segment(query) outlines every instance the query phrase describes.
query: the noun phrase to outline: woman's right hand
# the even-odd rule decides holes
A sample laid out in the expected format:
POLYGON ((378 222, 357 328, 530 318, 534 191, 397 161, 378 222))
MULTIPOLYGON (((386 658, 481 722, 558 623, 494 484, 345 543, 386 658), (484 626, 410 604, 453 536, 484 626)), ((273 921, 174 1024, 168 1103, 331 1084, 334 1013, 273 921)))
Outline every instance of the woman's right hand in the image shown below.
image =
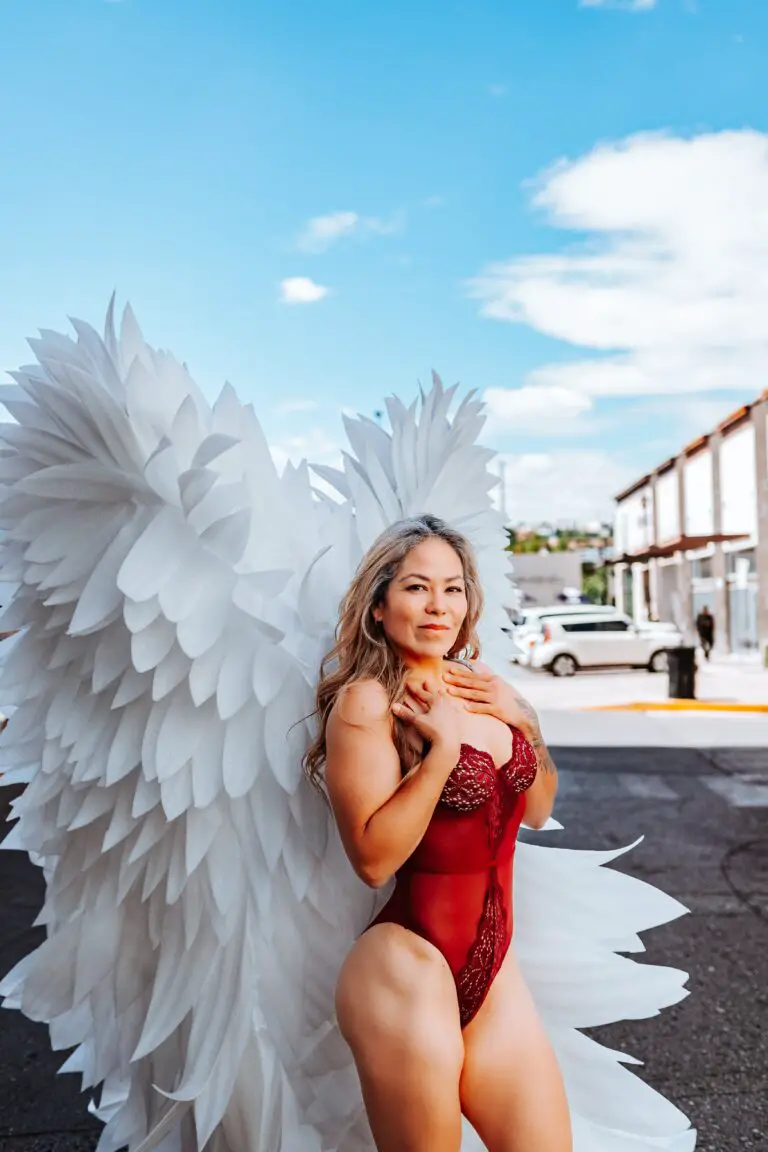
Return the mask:
POLYGON ((461 743, 461 719, 463 708, 446 690, 442 684, 432 688, 427 682, 419 683, 409 680, 403 698, 392 705, 392 711, 396 718, 413 729, 433 747, 443 747, 459 754, 461 743))

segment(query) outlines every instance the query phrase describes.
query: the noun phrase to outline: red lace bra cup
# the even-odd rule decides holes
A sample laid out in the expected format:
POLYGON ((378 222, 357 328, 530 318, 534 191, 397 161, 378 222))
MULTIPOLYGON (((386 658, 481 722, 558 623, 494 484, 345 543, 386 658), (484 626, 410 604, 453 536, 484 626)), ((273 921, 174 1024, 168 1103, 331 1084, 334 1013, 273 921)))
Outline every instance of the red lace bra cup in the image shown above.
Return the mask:
POLYGON ((525 805, 524 794, 537 776, 534 750, 520 732, 514 730, 511 758, 497 770, 490 754, 463 743, 459 760, 447 781, 426 833, 415 852, 398 872, 395 892, 374 923, 395 922, 407 927, 435 945, 446 958, 456 981, 462 1027, 477 1013, 502 962, 512 937, 512 868, 515 844, 525 805))

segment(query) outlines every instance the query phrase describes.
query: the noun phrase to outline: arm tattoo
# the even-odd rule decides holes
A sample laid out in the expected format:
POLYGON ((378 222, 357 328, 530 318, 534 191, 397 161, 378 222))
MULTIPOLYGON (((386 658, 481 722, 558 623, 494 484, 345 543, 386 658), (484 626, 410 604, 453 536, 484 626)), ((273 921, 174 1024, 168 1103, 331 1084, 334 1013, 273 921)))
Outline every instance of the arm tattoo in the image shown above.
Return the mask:
POLYGON ((528 720, 529 736, 529 742, 535 753, 538 769, 545 773, 556 773, 556 767, 547 748, 539 726, 538 716, 534 708, 525 698, 518 694, 517 699, 522 711, 528 720))
POLYGON ((529 740, 535 754, 538 769, 547 774, 552 774, 556 773, 556 767, 548 750, 537 724, 529 740))
POLYGON ((533 731, 538 733, 538 718, 535 710, 530 703, 521 696, 518 696, 517 699, 523 713, 529 722, 532 730, 533 731))

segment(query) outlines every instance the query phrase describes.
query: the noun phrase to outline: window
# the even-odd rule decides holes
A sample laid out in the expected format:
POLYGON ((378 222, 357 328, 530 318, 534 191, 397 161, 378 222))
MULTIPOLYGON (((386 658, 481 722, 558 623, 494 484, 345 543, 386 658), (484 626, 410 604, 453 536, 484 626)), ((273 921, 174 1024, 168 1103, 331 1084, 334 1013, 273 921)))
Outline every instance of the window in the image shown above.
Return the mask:
POLYGON ((631 568, 625 568, 622 573, 623 589, 623 610, 632 616, 634 612, 634 583, 633 572, 631 568))
POLYGON ((748 562, 748 572, 753 573, 757 571, 756 561, 756 549, 739 550, 726 553, 727 571, 729 575, 734 575, 741 567, 744 562, 748 562))
POLYGON ((620 618, 595 621, 562 622, 562 627, 565 632, 573 633, 616 632, 626 632, 630 626, 629 621, 620 618))
POLYGON ((712 559, 710 556, 696 558, 691 560, 691 576, 695 579, 709 579, 713 576, 712 559))

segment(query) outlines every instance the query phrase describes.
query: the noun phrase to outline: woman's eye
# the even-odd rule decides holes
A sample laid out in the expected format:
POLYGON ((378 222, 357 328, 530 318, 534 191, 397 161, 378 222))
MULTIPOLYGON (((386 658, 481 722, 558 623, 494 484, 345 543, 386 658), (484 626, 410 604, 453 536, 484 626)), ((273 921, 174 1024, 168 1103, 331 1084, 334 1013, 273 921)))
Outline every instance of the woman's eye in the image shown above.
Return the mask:
MULTIPOLYGON (((406 591, 426 590, 427 586, 422 583, 418 584, 414 584, 407 586, 406 591)), ((464 591, 463 586, 449 586, 445 591, 463 593, 464 591)))

